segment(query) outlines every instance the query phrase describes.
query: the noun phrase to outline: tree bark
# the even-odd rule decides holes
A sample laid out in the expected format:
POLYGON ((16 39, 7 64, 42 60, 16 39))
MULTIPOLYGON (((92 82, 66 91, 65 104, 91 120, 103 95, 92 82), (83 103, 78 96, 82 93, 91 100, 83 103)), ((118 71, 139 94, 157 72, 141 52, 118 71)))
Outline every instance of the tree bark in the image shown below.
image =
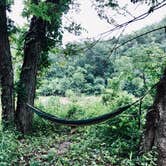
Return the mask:
POLYGON ((2 113, 2 120, 4 123, 13 122, 14 116, 14 102, 13 83, 13 75, 12 60, 11 56, 10 47, 7 29, 7 25, 6 6, 6 1, 4 0, 0 2, 0 73, 1 91, 1 95, 2 113))
POLYGON ((158 113, 157 110, 155 110, 152 106, 148 111, 146 116, 146 120, 145 129, 141 144, 140 151, 139 153, 142 154, 151 150, 152 150, 152 148, 154 145, 156 141, 156 130, 158 117, 158 113))
POLYGON ((42 41, 45 36, 45 22, 41 19, 34 16, 33 16, 31 20, 30 27, 28 32, 25 38, 24 49, 24 57, 23 64, 20 76, 20 81, 18 89, 18 94, 17 107, 16 111, 15 118, 17 129, 23 133, 27 133, 31 131, 33 114, 29 111, 26 110, 28 109, 26 105, 28 103, 32 105, 34 104, 35 93, 36 85, 36 80, 37 74, 38 64, 40 60, 41 51, 41 47, 42 41))
POLYGON ((153 145, 154 145, 157 147, 158 153, 158 163, 157 161, 158 166, 166 166, 166 68, 164 72, 164 73, 157 86, 156 90, 156 94, 152 108, 153 108, 147 115, 146 121, 146 126, 144 142, 144 151, 148 151, 151 150, 153 145))
MULTIPOLYGON (((46 29, 48 31, 50 25, 51 27, 51 24, 45 20, 41 18, 34 16, 33 16, 30 23, 30 27, 25 38, 24 49, 24 57, 23 64, 20 76, 20 81, 18 89, 18 94, 17 107, 15 116, 15 120, 17 128, 17 129, 23 133, 27 133, 31 131, 33 114, 32 115, 31 111, 27 111, 28 108, 27 108, 26 104, 34 105, 35 92, 36 86, 36 82, 38 67, 39 63, 41 59, 40 58, 42 52, 47 50, 48 45, 46 29)), ((58 23, 56 27, 55 25, 55 29, 50 30, 52 34, 57 34, 57 36, 55 35, 57 38, 60 25, 58 23)), ((60 0, 45 0, 46 3, 50 2, 55 4, 59 4, 60 0)), ((32 3, 38 4, 39 0, 32 0, 32 3)), ((66 3, 68 2, 63 2, 66 3)), ((53 11, 54 12, 57 10, 53 11)), ((58 20, 57 23, 59 22, 58 20)))
POLYGON ((157 87, 157 91, 154 103, 154 108, 158 113, 158 115, 156 119, 157 124, 156 131, 156 142, 158 153, 158 166, 165 166, 166 164, 166 68, 163 75, 163 76, 160 80, 158 85, 157 87))

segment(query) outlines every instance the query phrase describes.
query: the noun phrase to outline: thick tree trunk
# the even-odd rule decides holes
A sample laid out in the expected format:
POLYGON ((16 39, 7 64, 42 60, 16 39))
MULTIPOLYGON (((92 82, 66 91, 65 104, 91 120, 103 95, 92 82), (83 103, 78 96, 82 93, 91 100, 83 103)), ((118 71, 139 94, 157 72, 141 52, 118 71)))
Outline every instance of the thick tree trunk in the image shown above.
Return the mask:
MULTIPOLYGON (((46 39, 47 34, 46 33, 46 29, 52 25, 44 19, 33 16, 31 20, 30 27, 28 32, 25 38, 24 49, 24 57, 22 69, 20 77, 20 82, 18 90, 18 94, 17 107, 15 116, 15 120, 17 128, 17 129, 23 133, 27 133, 31 131, 33 114, 29 111, 26 110, 28 109, 26 105, 28 103, 32 105, 34 104, 35 93, 36 85, 36 80, 39 62, 40 62, 40 58, 42 51, 46 51, 48 46, 46 45, 45 47, 44 43, 49 44, 45 41, 46 39), (49 25, 48 27, 46 26, 49 25)), ((57 34, 58 37, 58 32, 60 24, 57 24, 57 27, 54 28, 56 29, 51 30, 53 34, 57 34)), ((46 3, 50 2, 55 4, 59 4, 60 0, 45 0, 46 3)), ((32 0, 32 3, 38 4, 39 0, 32 0)), ((58 19, 57 23, 60 21, 58 19)), ((68 2, 64 2, 64 4, 66 3, 68 2)), ((55 12, 56 10, 52 11, 55 12)))
POLYGON ((157 86, 156 92, 156 96, 154 101, 152 109, 147 115, 146 129, 145 133, 144 144, 144 151, 146 151, 151 150, 151 149, 153 145, 157 146, 158 154, 158 166, 166 166, 166 68, 165 71, 157 86))
POLYGON ((158 166, 166 166, 166 68, 163 77, 161 78, 159 83, 157 87, 157 92, 156 97, 154 103, 154 108, 158 113, 157 119, 156 120, 157 124, 156 133, 156 143, 158 151, 158 166))
POLYGON ((153 107, 149 109, 146 116, 146 120, 145 129, 141 144, 140 153, 141 154, 145 152, 149 152, 148 151, 152 150, 152 148, 154 145, 156 141, 156 131, 158 116, 158 114, 157 109, 156 111, 153 107))
POLYGON ((6 1, 4 0, 0 2, 0 73, 1 91, 1 95, 2 113, 2 118, 3 122, 7 123, 8 122, 13 122, 14 116, 14 103, 13 84, 13 72, 11 56, 9 41, 8 37, 7 26, 6 7, 6 1))
POLYGON ((43 20, 41 19, 34 16, 33 16, 32 20, 31 18, 30 28, 26 36, 24 46, 24 57, 22 69, 20 77, 20 82, 18 90, 18 96, 17 107, 15 116, 16 126, 17 124, 17 129, 23 133, 27 133, 31 131, 32 121, 33 114, 29 111, 27 111, 28 107, 27 109, 26 103, 28 103, 32 105, 34 104, 35 93, 38 64, 40 59, 41 49, 41 43, 45 34, 45 24, 43 20))

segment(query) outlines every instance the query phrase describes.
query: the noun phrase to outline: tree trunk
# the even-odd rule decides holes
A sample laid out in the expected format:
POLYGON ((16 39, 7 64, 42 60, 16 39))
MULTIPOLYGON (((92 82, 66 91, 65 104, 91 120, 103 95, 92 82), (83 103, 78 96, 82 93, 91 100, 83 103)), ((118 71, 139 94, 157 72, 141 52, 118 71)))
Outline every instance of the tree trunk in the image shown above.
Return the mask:
POLYGON ((166 166, 166 68, 163 77, 161 78, 157 87, 157 92, 156 97, 154 103, 154 108, 158 113, 157 119, 156 120, 157 124, 156 133, 156 143, 158 151, 158 166, 166 166))
POLYGON ((3 122, 7 123, 8 122, 13 122, 14 116, 14 103, 13 84, 13 72, 11 55, 9 42, 7 28, 6 6, 6 1, 4 0, 0 2, 0 73, 1 91, 1 95, 2 113, 2 118, 3 122))
POLYGON ((20 76, 20 81, 18 89, 18 94, 17 107, 16 111, 15 118, 17 129, 23 133, 27 133, 31 131, 32 121, 33 114, 29 111, 27 111, 28 107, 27 109, 26 103, 28 103, 32 105, 34 104, 35 93, 36 85, 36 81, 38 65, 40 59, 41 51, 41 46, 43 38, 45 35, 45 22, 41 19, 34 16, 33 16, 31 20, 30 27, 28 32, 25 38, 24 49, 24 57, 23 64, 20 76))
POLYGON ((146 124, 146 128, 144 142, 144 151, 146 151, 151 150, 151 149, 153 145, 157 146, 158 154, 158 166, 166 166, 166 68, 164 72, 164 73, 157 86, 155 99, 153 105, 152 109, 147 115, 146 124))
POLYGON ((148 111, 146 116, 146 120, 145 129, 141 144, 140 151, 139 153, 142 154, 151 150, 152 150, 153 145, 154 146, 156 139, 156 130, 158 117, 158 113, 157 110, 155 110, 152 106, 148 111))
MULTIPOLYGON (((17 128, 17 129, 23 133, 27 133, 31 131, 33 114, 29 111, 26 110, 28 109, 26 105, 28 103, 32 105, 34 104, 35 93, 36 85, 36 79, 37 75, 38 67, 40 60, 41 53, 47 50, 48 45, 46 30, 49 31, 48 29, 50 28, 47 28, 52 25, 44 19, 33 16, 31 20, 30 27, 28 32, 25 38, 24 49, 24 57, 22 69, 20 76, 20 82, 18 90, 18 94, 17 107, 15 116, 15 120, 17 128)), ((57 37, 58 37, 58 32, 60 25, 60 24, 55 25, 55 29, 50 30, 52 34, 57 34, 57 36, 55 35, 57 37)), ((49 3, 53 3, 57 5, 62 1, 59 0, 47 0, 44 2, 49 3)), ((33 3, 38 4, 39 0, 32 0, 33 3)), ((60 21, 58 20, 57 19, 57 23, 60 21)), ((68 2, 64 2, 64 4, 66 3, 68 2)), ((57 10, 53 11, 54 12, 57 10)))

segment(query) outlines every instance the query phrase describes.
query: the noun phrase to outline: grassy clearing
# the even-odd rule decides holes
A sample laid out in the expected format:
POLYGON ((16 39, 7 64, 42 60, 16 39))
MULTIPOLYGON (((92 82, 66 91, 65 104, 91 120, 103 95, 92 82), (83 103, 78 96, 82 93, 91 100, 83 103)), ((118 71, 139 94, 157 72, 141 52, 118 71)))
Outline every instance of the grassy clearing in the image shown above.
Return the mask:
MULTIPOLYGON (((48 166, 54 165, 57 166, 133 166, 137 165, 144 166, 154 166, 156 158, 154 152, 151 152, 140 157, 137 156, 137 152, 139 143, 140 133, 137 122, 134 119, 134 108, 126 113, 102 124, 85 127, 75 128, 60 126, 56 125, 44 120, 37 116, 35 116, 33 127, 33 131, 30 135, 24 136, 11 130, 0 132, 0 165, 3 166, 13 165, 48 166), (132 112, 132 117, 127 115, 132 112)), ((80 119, 95 116, 109 111, 118 105, 114 99, 114 104, 107 105, 103 105, 101 101, 101 97, 78 97, 74 100, 69 97, 70 102, 66 104, 61 104, 61 98, 52 96, 48 98, 42 97, 36 100, 36 105, 45 111, 69 119, 80 119)), ((123 99, 122 103, 124 102, 124 98, 123 99)))
POLYGON ((108 107, 104 106, 101 102, 101 97, 95 96, 84 96, 72 98, 62 97, 58 97, 52 96, 50 97, 39 97, 36 101, 36 105, 40 108, 47 112, 49 112, 62 117, 71 119, 76 118, 84 118, 93 116, 104 113, 108 112, 108 107))

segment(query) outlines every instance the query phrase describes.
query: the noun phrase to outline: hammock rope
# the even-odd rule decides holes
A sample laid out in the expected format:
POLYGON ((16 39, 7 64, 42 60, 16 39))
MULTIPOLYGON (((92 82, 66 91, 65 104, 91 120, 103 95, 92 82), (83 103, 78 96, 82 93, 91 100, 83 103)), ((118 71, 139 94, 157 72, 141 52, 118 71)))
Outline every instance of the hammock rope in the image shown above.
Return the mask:
POLYGON ((108 120, 113 118, 122 113, 133 106, 137 104, 144 99, 144 97, 158 84, 156 84, 152 86, 150 90, 147 91, 144 95, 134 102, 130 104, 120 107, 114 111, 104 114, 103 115, 92 118, 87 119, 75 120, 69 120, 57 117, 57 116, 47 113, 27 103, 28 110, 27 108, 27 110, 32 112, 35 113, 42 118, 50 121, 57 124, 69 126, 84 126, 96 124, 101 123, 108 120))

